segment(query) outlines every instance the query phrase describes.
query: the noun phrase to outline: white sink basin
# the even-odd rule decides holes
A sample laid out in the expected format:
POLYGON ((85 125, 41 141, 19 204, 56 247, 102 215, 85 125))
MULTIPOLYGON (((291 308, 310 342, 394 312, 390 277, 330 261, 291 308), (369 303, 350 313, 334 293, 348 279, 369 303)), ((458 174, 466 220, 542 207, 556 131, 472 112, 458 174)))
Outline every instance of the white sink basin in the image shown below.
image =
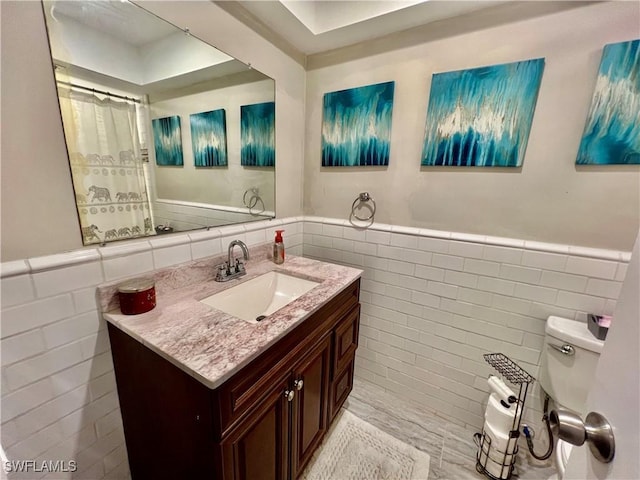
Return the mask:
POLYGON ((233 316, 252 323, 256 323, 263 318, 273 313, 314 288, 319 282, 299 278, 278 272, 272 271, 201 300, 201 302, 233 316))

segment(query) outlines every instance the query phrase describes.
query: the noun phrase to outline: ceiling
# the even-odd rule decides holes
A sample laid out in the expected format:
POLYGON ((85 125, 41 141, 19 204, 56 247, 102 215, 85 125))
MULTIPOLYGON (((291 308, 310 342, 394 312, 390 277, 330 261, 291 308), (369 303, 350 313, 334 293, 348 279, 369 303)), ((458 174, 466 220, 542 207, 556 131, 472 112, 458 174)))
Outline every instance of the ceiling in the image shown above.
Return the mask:
POLYGON ((485 0, 466 1, 460 0, 406 0, 402 1, 364 0, 329 1, 317 0, 294 1, 288 0, 274 0, 262 1, 241 0, 233 2, 220 2, 219 5, 244 22, 247 17, 253 17, 275 35, 279 36, 299 52, 305 55, 315 54, 370 40, 440 20, 450 18, 493 7, 506 2, 485 0))
MULTIPOLYGON (((589 4, 592 0, 545 1, 541 0, 520 1, 516 0, 257 0, 213 0, 216 4, 308 68, 346 47, 359 47, 357 54, 373 53, 373 49, 391 48, 392 44, 402 38, 407 42, 426 41, 428 37, 456 35, 468 31, 589 4)), ((127 0, 95 1, 56 0, 55 11, 89 25, 95 30, 108 32, 133 45, 140 46, 156 41, 175 31, 175 27, 132 5, 127 0)), ((139 6, 144 7, 144 1, 138 1, 139 6)))
POLYGON ((373 0, 210 0, 245 24, 307 68, 311 69, 350 58, 356 58, 482 29, 519 21, 598 3, 603 0, 404 0, 397 1, 373 0))

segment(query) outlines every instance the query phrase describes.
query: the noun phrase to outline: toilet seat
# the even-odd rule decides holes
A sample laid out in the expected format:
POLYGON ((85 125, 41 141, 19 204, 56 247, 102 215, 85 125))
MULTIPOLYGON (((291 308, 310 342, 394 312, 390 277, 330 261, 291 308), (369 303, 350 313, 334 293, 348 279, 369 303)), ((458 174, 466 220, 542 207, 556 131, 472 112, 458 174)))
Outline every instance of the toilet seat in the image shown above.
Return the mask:
POLYGON ((573 447, 574 446, 562 440, 558 440, 556 447, 556 451, 555 456, 556 466, 558 473, 558 479, 561 480, 564 476, 569 457, 573 447))
POLYGON ((557 472, 553 474, 546 480, 562 480, 564 476, 569 457, 573 447, 574 446, 562 440, 558 440, 556 446, 554 450, 554 456, 556 471, 557 472))

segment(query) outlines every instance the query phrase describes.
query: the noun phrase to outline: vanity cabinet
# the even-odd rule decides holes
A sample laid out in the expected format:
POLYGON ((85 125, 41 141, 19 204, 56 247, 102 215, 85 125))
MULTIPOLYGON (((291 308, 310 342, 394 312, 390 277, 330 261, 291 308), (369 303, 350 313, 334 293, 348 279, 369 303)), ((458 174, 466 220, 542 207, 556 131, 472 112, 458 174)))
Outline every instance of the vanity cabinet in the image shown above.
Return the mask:
POLYGON ((216 389, 209 388, 110 323, 109 330, 132 479, 193 478, 235 480, 280 480, 295 479, 302 473, 352 388, 354 363, 360 313, 359 296, 359 280, 356 280, 216 389))
POLYGON ((267 396, 222 442, 224 479, 289 479, 288 469, 291 468, 291 478, 296 478, 308 461, 324 435, 327 428, 327 406, 330 366, 331 337, 328 335, 295 365, 288 376, 279 381, 274 382, 275 387, 267 396))

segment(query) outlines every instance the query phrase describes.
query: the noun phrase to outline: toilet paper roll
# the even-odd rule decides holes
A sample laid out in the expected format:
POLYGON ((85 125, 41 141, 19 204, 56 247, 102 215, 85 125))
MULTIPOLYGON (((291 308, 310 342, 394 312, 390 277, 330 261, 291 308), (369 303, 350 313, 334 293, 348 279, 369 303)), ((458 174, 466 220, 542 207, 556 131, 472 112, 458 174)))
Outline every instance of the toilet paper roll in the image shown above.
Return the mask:
POLYGON ((505 406, 509 406, 517 401, 517 398, 514 393, 501 379, 494 375, 490 375, 487 380, 489 387, 493 392, 497 394, 500 400, 503 401, 505 406))
POLYGON ((485 423, 483 429, 484 435, 490 439, 490 446, 488 450, 489 457, 498 462, 506 461, 507 463, 511 462, 515 453, 517 445, 517 438, 511 438, 508 432, 504 432, 486 422, 485 423))
POLYGON ((520 416, 521 412, 517 412, 517 404, 514 404, 507 408, 502 404, 497 393, 492 393, 489 398, 485 412, 485 421, 500 431, 504 432, 508 432, 514 427, 514 423, 517 427, 520 418, 516 418, 516 413, 520 416))
POLYGON ((509 479, 511 472, 511 465, 515 460, 515 456, 517 439, 506 437, 498 433, 489 425, 485 422, 482 434, 482 441, 477 456, 478 463, 491 475, 496 479, 509 479))
POLYGON ((511 474, 510 463, 503 464, 502 460, 496 461, 485 451, 480 451, 477 458, 481 466, 490 474, 497 479, 505 480, 509 478, 511 474))

